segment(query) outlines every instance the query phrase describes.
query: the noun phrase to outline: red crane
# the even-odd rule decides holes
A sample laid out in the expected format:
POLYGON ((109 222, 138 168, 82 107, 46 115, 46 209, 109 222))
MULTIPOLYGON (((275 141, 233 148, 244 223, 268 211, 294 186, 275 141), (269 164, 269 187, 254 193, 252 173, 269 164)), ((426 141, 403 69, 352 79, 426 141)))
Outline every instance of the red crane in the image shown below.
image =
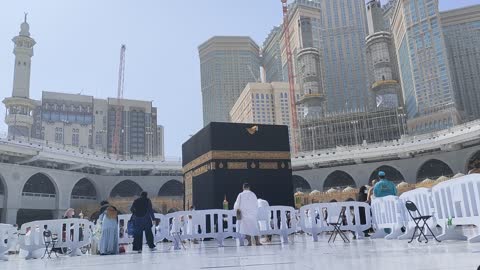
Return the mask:
POLYGON ((120 141, 122 130, 122 117, 123 107, 121 101, 123 99, 124 85, 125 56, 126 46, 121 44, 120 57, 119 74, 118 79, 117 102, 116 106, 115 119, 115 127, 113 137, 112 148, 112 152, 116 155, 119 159, 121 155, 120 148, 120 141))
POLYGON ((290 44, 290 40, 289 21, 287 0, 281 0, 282 4, 283 16, 283 34, 287 59, 288 72, 289 92, 290 99, 291 119, 291 124, 292 130, 290 131, 291 139, 292 143, 293 153, 298 153, 298 143, 296 139, 297 135, 298 125, 295 88, 294 75, 292 55, 290 44))

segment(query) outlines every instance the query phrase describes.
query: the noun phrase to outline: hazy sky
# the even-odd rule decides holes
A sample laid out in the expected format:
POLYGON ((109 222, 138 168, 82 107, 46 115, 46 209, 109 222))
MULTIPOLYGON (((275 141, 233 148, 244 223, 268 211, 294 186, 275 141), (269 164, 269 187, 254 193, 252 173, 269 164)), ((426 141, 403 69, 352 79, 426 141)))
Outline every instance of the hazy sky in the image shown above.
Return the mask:
MULTIPOLYGON (((181 144, 203 126, 199 64, 197 46, 213 35, 248 35, 261 44, 273 26, 281 23, 282 16, 280 0, 170 0, 139 0, 135 1, 119 0, 86 0, 78 1, 46 0, 2 0, 0 10, 0 99, 11 95, 14 59, 12 38, 18 34, 23 12, 27 12, 31 35, 36 41, 32 66, 30 97, 40 99, 42 90, 86 94, 101 98, 116 97, 120 44, 126 44, 125 98, 134 99, 153 100, 159 112, 158 122, 165 126, 165 147, 167 156, 181 156, 181 144)), ((475 4, 480 4, 480 0, 440 0, 442 10, 475 4)), ((0 104, 0 132, 5 133, 7 128, 4 123, 5 107, 0 104)))

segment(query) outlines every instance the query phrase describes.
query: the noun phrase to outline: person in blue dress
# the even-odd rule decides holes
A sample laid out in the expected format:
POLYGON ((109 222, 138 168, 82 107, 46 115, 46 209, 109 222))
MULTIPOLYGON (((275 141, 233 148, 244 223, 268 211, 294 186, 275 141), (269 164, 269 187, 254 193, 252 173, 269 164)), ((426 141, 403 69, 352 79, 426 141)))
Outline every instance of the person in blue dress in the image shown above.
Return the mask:
POLYGON ((373 192, 374 192, 374 196, 377 198, 383 197, 391 195, 395 196, 397 195, 397 191, 396 187, 394 183, 386 179, 386 175, 384 171, 378 171, 378 176, 380 180, 379 182, 375 184, 373 192))
POLYGON ((116 208, 112 206, 108 206, 105 211, 101 214, 99 218, 102 222, 101 236, 99 246, 99 251, 101 255, 111 255, 119 253, 118 234, 118 212, 116 208))

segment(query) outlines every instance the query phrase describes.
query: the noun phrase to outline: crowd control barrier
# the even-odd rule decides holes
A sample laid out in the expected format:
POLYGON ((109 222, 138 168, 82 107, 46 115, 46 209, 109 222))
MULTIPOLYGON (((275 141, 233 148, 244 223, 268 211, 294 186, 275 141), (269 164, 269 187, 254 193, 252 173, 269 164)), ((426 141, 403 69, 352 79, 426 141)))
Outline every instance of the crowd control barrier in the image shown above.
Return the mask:
MULTIPOLYGON (((458 225, 474 225, 480 229, 480 174, 471 174, 452 180, 443 182, 437 185, 432 188, 432 194, 435 207, 435 214, 438 224, 443 230, 443 234, 439 236, 439 240, 466 240, 467 237, 454 228, 458 225)), ((470 242, 480 242, 480 234, 469 239, 470 242)))
POLYGON ((14 226, 9 224, 0 224, 0 260, 7 260, 7 258, 5 254, 12 246, 14 242, 14 238, 16 237, 16 230, 14 226))
POLYGON ((371 204, 373 225, 375 232, 370 238, 383 238, 391 240, 396 239, 400 236, 403 235, 402 228, 406 223, 404 217, 405 213, 404 212, 405 207, 397 196, 387 196, 385 197, 377 198, 373 199, 371 204))
POLYGON ((398 237, 399 240, 411 239, 414 232, 416 226, 414 221, 410 216, 405 206, 407 201, 412 201, 417 207, 419 211, 422 215, 430 215, 433 217, 428 220, 427 224, 434 230, 437 224, 435 216, 435 210, 432 198, 431 190, 426 188, 418 188, 404 193, 399 197, 401 205, 403 206, 403 215, 404 225, 406 230, 404 234, 398 237))
POLYGON ((22 225, 19 234, 19 243, 20 249, 26 252, 25 257, 26 259, 42 257, 45 247, 43 233, 46 230, 50 230, 52 234, 58 238, 58 241, 55 246, 59 248, 64 248, 69 250, 69 256, 75 256, 82 255, 80 248, 89 245, 91 241, 94 224, 86 219, 66 219, 48 220, 28 222, 22 225))
POLYGON ((328 223, 335 223, 339 221, 339 217, 342 224, 340 229, 352 231, 358 239, 364 238, 363 231, 370 229, 372 224, 370 212, 370 207, 367 203, 361 202, 337 202, 335 203, 320 203, 312 204, 301 207, 300 212, 300 227, 304 232, 312 235, 314 242, 318 241, 318 234, 329 231, 333 231, 333 226, 328 225, 328 223), (343 208, 345 208, 345 215, 340 218, 340 214, 343 208))

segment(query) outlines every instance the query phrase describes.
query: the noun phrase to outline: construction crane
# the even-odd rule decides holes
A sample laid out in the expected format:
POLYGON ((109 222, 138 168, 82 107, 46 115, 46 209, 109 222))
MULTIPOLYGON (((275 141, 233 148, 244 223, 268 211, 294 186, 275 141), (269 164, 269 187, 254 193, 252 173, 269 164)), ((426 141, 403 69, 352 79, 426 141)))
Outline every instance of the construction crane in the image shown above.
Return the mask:
POLYGON ((120 58, 119 73, 118 80, 117 101, 115 113, 115 127, 113 137, 112 148, 112 152, 116 155, 118 160, 121 156, 120 147, 120 142, 122 130, 122 115, 123 109, 122 102, 124 90, 124 82, 125 60, 125 56, 126 46, 122 44, 120 52, 120 58))
POLYGON ((298 151, 298 143, 296 138, 297 136, 298 124, 296 102, 296 97, 295 88, 294 75, 292 55, 290 43, 289 18, 287 0, 281 0, 283 13, 283 21, 284 43, 286 51, 288 71, 289 92, 290 98, 291 120, 291 125, 292 129, 290 132, 292 144, 293 152, 295 155, 298 151))

